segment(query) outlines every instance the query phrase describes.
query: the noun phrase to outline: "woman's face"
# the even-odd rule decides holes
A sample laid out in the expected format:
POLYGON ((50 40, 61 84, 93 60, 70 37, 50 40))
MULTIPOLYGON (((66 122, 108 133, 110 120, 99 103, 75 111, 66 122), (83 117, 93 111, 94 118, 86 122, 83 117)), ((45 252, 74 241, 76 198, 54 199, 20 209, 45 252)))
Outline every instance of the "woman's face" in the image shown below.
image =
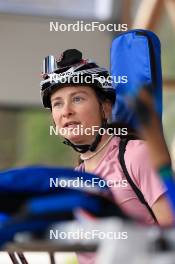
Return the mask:
MULTIPOLYGON (((100 105, 95 92, 91 87, 87 86, 68 86, 61 88, 56 91, 51 95, 51 99, 52 113, 53 119, 58 129, 60 134, 64 137, 77 144, 90 144, 93 140, 95 136, 91 132, 89 136, 89 130, 85 135, 85 129, 84 132, 77 135, 76 129, 82 127, 83 129, 88 128, 92 128, 92 126, 101 126, 102 116, 100 108, 100 105)), ((111 115, 111 106, 110 102, 107 102, 102 104, 106 119, 111 115)))

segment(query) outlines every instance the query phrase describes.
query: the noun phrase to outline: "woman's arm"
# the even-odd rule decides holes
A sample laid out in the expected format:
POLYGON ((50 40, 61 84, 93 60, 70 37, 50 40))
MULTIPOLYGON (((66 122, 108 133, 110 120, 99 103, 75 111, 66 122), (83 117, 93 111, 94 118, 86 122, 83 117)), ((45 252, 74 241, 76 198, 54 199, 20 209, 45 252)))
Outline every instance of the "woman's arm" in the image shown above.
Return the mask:
POLYGON ((146 87, 140 90, 140 92, 137 97, 134 101, 134 106, 140 120, 141 126, 141 133, 148 143, 149 151, 151 158, 151 160, 161 179, 164 183, 167 188, 167 195, 161 195, 153 205, 152 208, 158 220, 161 225, 169 225, 175 223, 175 182, 173 176, 173 172, 171 166, 171 161, 167 146, 164 137, 162 128, 160 122, 156 113, 154 109, 153 99, 151 95, 148 91, 146 87), (170 199, 168 204, 167 197, 170 199))
POLYGON ((169 203, 165 194, 164 194, 160 196, 157 201, 153 204, 152 209, 157 219, 159 224, 162 226, 169 226, 173 225, 174 221, 174 219, 171 208, 170 207, 169 203))
POLYGON ((167 188, 165 186, 162 182, 159 176, 156 172, 151 161, 149 153, 149 149, 146 142, 142 140, 132 140, 134 141, 127 144, 132 144, 133 151, 131 156, 129 151, 126 151, 126 158, 127 164, 127 168, 130 169, 132 178, 139 188, 144 196, 145 199, 149 205, 152 209, 156 217, 159 224, 163 226, 172 225, 173 223, 173 217, 170 205, 169 204, 166 195, 167 188))

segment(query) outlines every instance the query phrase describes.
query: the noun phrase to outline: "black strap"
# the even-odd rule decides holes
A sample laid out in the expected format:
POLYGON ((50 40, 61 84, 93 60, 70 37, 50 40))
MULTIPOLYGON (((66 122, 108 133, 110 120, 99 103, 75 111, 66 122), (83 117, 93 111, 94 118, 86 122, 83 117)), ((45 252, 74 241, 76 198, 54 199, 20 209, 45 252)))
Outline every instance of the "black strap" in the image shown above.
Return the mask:
MULTIPOLYGON (((95 139, 91 145, 81 145, 72 143, 71 141, 66 138, 65 139, 63 142, 65 144, 72 147, 74 150, 80 153, 84 153, 88 151, 94 152, 96 149, 101 140, 102 136, 103 135, 98 132, 95 138, 95 139)), ((106 128, 107 124, 107 120, 105 119, 102 120, 101 128, 106 128)), ((104 111, 103 109, 102 107, 102 111, 104 111)))
POLYGON ((135 138, 131 138, 129 137, 127 138, 122 138, 120 139, 119 148, 119 153, 118 157, 123 171, 126 178, 128 182, 137 196, 141 203, 145 205, 153 218, 155 222, 155 223, 159 223, 158 222, 155 215, 153 211, 149 205, 146 201, 141 191, 140 190, 133 181, 130 176, 127 170, 124 158, 125 150, 126 150, 126 146, 129 140, 135 138))

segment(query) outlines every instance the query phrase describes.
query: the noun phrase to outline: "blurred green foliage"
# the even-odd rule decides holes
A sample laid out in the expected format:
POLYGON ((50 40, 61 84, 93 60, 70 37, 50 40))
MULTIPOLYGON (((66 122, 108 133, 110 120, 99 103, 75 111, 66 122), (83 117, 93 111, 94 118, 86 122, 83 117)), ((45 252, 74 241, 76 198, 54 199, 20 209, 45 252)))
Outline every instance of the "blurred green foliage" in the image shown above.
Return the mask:
POLYGON ((22 141, 22 149, 20 149, 21 155, 23 162, 34 163, 40 163, 56 165, 69 166, 73 165, 73 153, 70 148, 63 144, 62 143, 63 139, 58 136, 54 135, 50 135, 50 125, 54 126, 51 119, 51 113, 49 113, 38 111, 28 111, 22 113, 20 117, 21 129, 22 133, 20 137, 22 141))
MULTIPOLYGON (((174 57, 175 51, 174 47, 175 45, 175 38, 174 29, 170 20, 166 13, 165 13, 161 20, 159 21, 159 25, 157 33, 161 41, 162 65, 163 78, 166 79, 175 79, 175 55, 174 57)), ((171 145, 172 141, 175 136, 175 86, 173 90, 164 89, 166 88, 164 86, 163 89, 163 124, 165 136, 169 149, 171 149, 171 145)))
MULTIPOLYGON (((1 144, 1 151, 3 146, 4 151, 11 153, 13 151, 13 157, 10 156, 5 160, 6 162, 2 164, 2 159, 0 163, 0 168, 17 166, 38 165, 42 165, 40 164, 56 166, 72 167, 76 165, 77 161, 77 156, 75 152, 69 147, 62 143, 63 139, 58 136, 54 135, 54 133, 50 136, 50 125, 53 126, 50 112, 43 111, 35 109, 28 110, 24 110, 20 111, 12 111, 11 115, 15 119, 11 123, 11 127, 9 127, 9 123, 5 122, 5 115, 4 120, 4 124, 3 128, 5 132, 4 138, 3 142, 7 142, 5 144, 1 144), (14 143, 16 147, 15 151, 11 148, 14 143), (10 129, 11 133, 6 132, 10 129)), ((10 115, 8 111, 8 116, 10 115)))

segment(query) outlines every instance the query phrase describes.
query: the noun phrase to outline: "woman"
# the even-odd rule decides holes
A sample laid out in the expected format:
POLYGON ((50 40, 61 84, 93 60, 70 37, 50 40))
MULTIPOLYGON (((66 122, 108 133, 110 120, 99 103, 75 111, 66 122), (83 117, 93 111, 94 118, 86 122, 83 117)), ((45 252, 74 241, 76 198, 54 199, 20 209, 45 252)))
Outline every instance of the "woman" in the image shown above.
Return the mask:
MULTIPOLYGON (((112 107, 115 102, 115 91, 110 81, 108 72, 94 63, 87 60, 82 59, 82 53, 76 50, 67 50, 62 55, 60 59, 56 61, 53 57, 47 57, 44 64, 43 73, 44 80, 41 84, 41 93, 44 106, 51 109, 53 119, 61 134, 65 139, 65 143, 73 148, 80 153, 80 159, 83 161, 77 169, 83 171, 91 172, 100 176, 107 181, 112 180, 121 184, 126 179, 122 171, 121 166, 118 160, 118 149, 120 137, 113 135, 107 133, 108 124, 111 117, 112 107), (99 132, 84 134, 87 128, 91 128, 93 132, 93 127, 103 128, 107 130, 102 136, 99 132), (74 129, 79 127, 83 128, 84 133, 75 134, 74 129), (78 81, 72 78, 76 76, 81 77, 78 81)), ((170 225, 172 222, 172 215, 165 194, 166 191, 152 167, 150 162, 146 144, 141 140, 130 140, 127 145, 125 156, 127 169, 133 181, 142 192, 145 198, 155 215, 160 225, 170 225)), ((148 210, 139 200, 129 184, 127 183, 117 187, 112 185, 111 189, 117 202, 126 213, 148 224, 153 224, 154 220, 148 210)))

